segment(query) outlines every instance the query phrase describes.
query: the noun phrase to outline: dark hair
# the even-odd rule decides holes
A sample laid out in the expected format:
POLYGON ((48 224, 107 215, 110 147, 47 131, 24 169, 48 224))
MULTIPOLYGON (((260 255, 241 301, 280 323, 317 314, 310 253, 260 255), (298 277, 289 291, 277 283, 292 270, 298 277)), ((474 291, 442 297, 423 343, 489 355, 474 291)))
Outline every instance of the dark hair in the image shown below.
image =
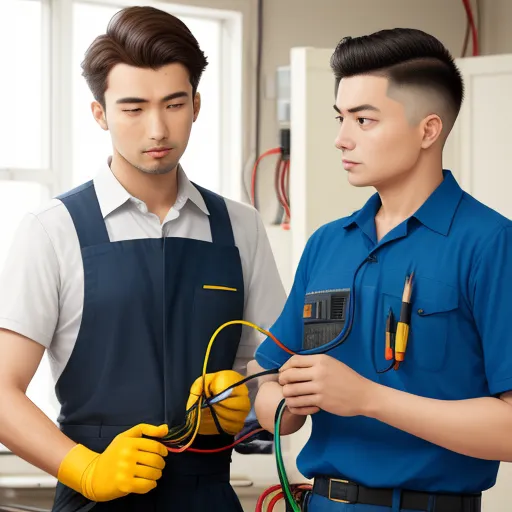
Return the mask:
POLYGON ((195 94, 202 74, 207 65, 207 60, 197 41, 185 24, 173 15, 152 7, 146 6, 125 8, 115 14, 109 22, 106 33, 96 38, 86 52, 82 65, 83 75, 95 99, 104 106, 108 74, 115 65, 122 63, 137 67, 157 69, 170 63, 180 63, 188 69, 193 92, 195 94))
POLYGON ((462 77, 450 53, 442 43, 432 35, 416 29, 395 28, 356 38, 346 37, 339 42, 331 58, 331 67, 335 75, 336 91, 342 78, 366 74, 385 76, 393 84, 426 87, 439 92, 446 99, 453 110, 454 120, 460 109, 464 94, 464 86, 462 77))

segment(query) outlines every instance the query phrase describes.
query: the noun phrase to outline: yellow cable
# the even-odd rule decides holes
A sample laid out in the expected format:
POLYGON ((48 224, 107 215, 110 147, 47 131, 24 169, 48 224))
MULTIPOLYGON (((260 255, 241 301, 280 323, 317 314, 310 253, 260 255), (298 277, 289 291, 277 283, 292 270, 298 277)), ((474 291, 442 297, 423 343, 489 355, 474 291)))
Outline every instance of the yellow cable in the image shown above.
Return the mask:
MULTIPOLYGON (((269 332, 248 321, 242 320, 233 320, 225 323, 218 328, 211 337, 207 347, 203 364, 202 376, 203 384, 203 394, 205 389, 205 380, 208 362, 213 344, 219 333, 226 327, 233 325, 245 325, 255 329, 261 333, 269 337, 273 337, 269 332)), ((169 448, 170 451, 177 452, 182 452, 189 448, 193 443, 198 433, 200 424, 203 401, 203 396, 201 395, 196 403, 197 411, 196 423, 191 439, 182 447, 178 449, 174 448, 169 448)), ((190 431, 190 430, 186 424, 187 432, 188 433, 181 436, 177 439, 172 441, 178 442, 185 438, 190 431)), ((187 418, 187 424, 188 422, 188 416, 187 418)))

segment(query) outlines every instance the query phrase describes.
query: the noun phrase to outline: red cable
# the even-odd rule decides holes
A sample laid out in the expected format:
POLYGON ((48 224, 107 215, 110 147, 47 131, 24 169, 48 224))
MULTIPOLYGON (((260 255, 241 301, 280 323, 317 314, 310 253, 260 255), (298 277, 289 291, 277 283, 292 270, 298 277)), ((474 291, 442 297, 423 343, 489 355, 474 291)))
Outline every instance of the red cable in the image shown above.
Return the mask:
POLYGON ((233 447, 259 432, 261 432, 265 429, 262 428, 251 431, 240 438, 233 443, 227 446, 222 447, 213 449, 206 449, 188 448, 188 452, 203 453, 216 453, 233 448, 233 447))
POLYGON ((289 161, 284 161, 280 173, 280 184, 279 188, 280 192, 280 200, 283 207, 285 211, 286 216, 286 220, 290 221, 290 209, 287 200, 285 189, 285 180, 287 171, 289 167, 289 161))
POLYGON ((284 161, 284 163, 281 178, 281 190, 282 196, 284 201, 288 207, 288 213, 289 211, 289 206, 290 204, 287 189, 286 179, 289 174, 290 162, 288 161, 284 161))
POLYGON ((289 228, 289 204, 287 201, 286 193, 285 189, 286 187, 284 183, 285 179, 287 164, 288 162, 280 158, 277 163, 275 174, 274 184, 276 196, 279 204, 285 210, 286 216, 281 224, 283 228, 289 228))
MULTIPOLYGON (((286 175, 286 182, 285 186, 288 194, 289 194, 289 190, 290 174, 290 166, 291 164, 289 159, 288 162, 288 163, 286 175)), ((289 195, 287 195, 288 206, 289 204, 290 206, 289 195)))
POLYGON ((251 182, 251 201, 253 206, 255 206, 256 182, 256 178, 258 166, 262 159, 269 155, 276 154, 281 154, 281 148, 274 148, 267 151, 260 156, 258 158, 253 168, 251 182))
POLYGON ((275 495, 269 503, 268 507, 267 512, 273 512, 274 508, 275 505, 282 499, 284 499, 284 494, 285 493, 281 492, 275 495))
POLYGON ((263 504, 265 500, 269 495, 278 490, 281 489, 281 485, 275 485, 265 490, 260 496, 258 500, 256 505, 255 512, 262 512, 262 510, 263 504))
POLYGON ((470 0, 462 0, 466 11, 467 16, 471 29, 472 34, 473 50, 473 56, 479 56, 478 39, 478 35, 476 27, 473 16, 472 8, 471 7, 470 0))
POLYGON ((289 202, 286 191, 286 177, 289 170, 290 162, 285 160, 281 173, 280 182, 280 190, 282 198, 281 203, 285 211, 285 216, 282 222, 281 227, 286 230, 290 230, 290 225, 291 215, 289 202))
POLYGON ((282 202, 280 190, 280 177, 283 161, 282 156, 277 160, 276 164, 274 176, 274 186, 276 197, 278 202, 282 207, 282 202))

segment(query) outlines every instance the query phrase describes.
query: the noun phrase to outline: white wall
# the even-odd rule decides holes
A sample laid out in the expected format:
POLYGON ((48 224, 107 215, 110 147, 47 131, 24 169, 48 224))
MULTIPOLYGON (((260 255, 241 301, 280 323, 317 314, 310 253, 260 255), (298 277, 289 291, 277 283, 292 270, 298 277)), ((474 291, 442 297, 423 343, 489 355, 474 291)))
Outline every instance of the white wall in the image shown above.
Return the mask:
POLYGON ((481 32, 482 54, 488 55, 497 54, 512 53, 512 32, 509 30, 512 23, 512 1, 508 0, 481 0, 481 32))

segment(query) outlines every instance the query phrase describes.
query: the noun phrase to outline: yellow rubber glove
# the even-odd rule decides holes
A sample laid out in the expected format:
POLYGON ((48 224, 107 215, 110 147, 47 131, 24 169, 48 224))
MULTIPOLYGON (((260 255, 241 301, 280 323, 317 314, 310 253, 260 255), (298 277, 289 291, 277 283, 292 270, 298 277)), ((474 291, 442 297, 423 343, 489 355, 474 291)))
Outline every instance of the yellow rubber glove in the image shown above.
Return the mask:
POLYGON ((163 437, 168 433, 167 425, 156 426, 145 424, 140 424, 117 436, 101 455, 80 444, 71 449, 61 463, 58 474, 58 481, 80 493, 90 500, 96 502, 108 501, 125 496, 130 493, 145 494, 157 486, 156 481, 161 477, 165 462, 163 458, 169 452, 162 443, 149 439, 142 439, 143 435, 154 437, 163 437))
MULTIPOLYGON (((246 417, 250 411, 251 407, 247 386, 243 384, 232 389, 229 397, 219 402, 212 405, 220 425, 224 431, 229 434, 234 435, 241 431, 246 417)), ((244 378, 241 374, 232 370, 225 370, 210 374, 206 374, 205 379, 205 394, 207 398, 220 394, 227 388, 244 378)), ((199 427, 199 434, 206 435, 216 435, 220 433, 217 428, 211 413, 210 409, 207 407, 202 409, 200 426, 199 427)), ((197 401, 203 390, 203 382, 201 376, 192 385, 187 405, 187 409, 191 407, 197 401)))

